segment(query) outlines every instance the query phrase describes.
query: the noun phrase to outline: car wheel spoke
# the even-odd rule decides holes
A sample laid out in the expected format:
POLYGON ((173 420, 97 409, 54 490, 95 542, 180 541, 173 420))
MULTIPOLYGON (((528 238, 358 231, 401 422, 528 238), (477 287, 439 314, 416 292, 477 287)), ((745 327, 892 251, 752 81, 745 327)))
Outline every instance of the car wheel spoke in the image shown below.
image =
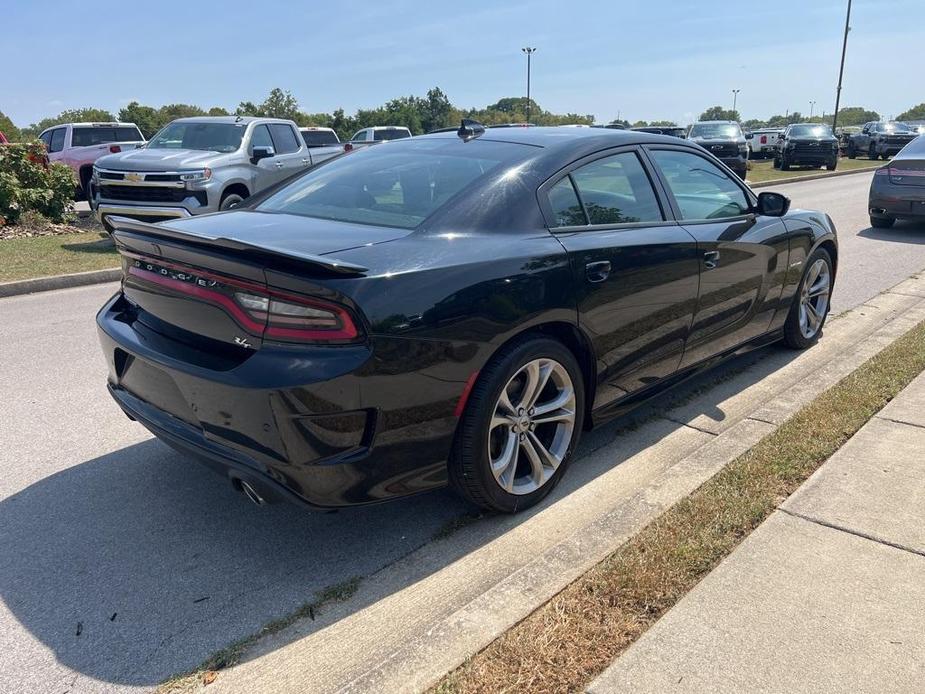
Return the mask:
POLYGON ((493 475, 503 489, 509 492, 513 491, 514 482, 519 454, 520 447, 518 443, 518 437, 516 433, 510 432, 505 442, 504 448, 498 458, 491 463, 493 475))
POLYGON ((542 485, 546 475, 542 457, 537 448, 536 444, 534 443, 535 437, 530 435, 520 442, 520 443, 529 461, 531 470, 530 473, 531 481, 538 487, 542 485))

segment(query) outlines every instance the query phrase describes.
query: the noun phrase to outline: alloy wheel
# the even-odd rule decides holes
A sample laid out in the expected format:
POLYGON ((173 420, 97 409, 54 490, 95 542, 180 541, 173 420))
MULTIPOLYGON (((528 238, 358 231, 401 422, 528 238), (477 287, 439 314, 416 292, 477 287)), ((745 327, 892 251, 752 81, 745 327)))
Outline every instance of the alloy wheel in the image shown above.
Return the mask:
POLYGON ((831 280, 829 267, 825 260, 820 258, 816 260, 810 268, 801 289, 799 316, 800 331, 805 338, 812 339, 819 331, 827 313, 831 286, 831 280))
POLYGON ((509 380, 501 392, 494 408, 489 428, 488 451, 492 474, 501 488, 510 494, 521 495, 532 493, 548 482, 565 458, 572 440, 576 421, 576 402, 574 385, 565 367, 554 359, 540 358, 526 363, 509 380))

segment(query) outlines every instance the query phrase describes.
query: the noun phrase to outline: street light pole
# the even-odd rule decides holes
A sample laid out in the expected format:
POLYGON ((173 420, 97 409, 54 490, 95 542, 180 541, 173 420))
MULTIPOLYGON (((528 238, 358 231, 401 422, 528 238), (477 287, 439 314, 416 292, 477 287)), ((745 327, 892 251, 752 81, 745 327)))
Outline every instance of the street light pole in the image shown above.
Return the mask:
POLYGON ((811 107, 810 116, 810 120, 812 120, 814 111, 814 107, 816 103, 816 101, 811 100, 810 103, 811 107))
POLYGON ((742 90, 740 89, 733 89, 732 91, 734 98, 732 110, 734 113, 736 110, 737 98, 737 94, 742 90))
POLYGON ((525 47, 521 49, 527 56, 527 93, 526 116, 526 120, 529 124, 530 118, 531 98, 530 94, 531 78, 531 56, 536 51, 536 47, 525 47))
POLYGON ((835 132, 837 124, 840 100, 840 95, 842 88, 843 75, 848 35, 850 28, 851 0, 848 0, 842 51, 836 97, 835 108, 833 116, 833 122, 832 131, 835 132))

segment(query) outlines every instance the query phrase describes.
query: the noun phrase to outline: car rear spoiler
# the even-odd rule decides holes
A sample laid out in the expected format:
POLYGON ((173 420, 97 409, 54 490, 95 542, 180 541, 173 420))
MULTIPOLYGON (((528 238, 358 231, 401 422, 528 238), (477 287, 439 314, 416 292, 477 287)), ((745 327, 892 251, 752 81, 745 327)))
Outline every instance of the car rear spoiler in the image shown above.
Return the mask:
POLYGON ((117 242, 121 233, 139 233, 145 236, 177 241, 212 248, 231 250, 244 254, 279 258, 290 262, 294 261, 341 276, 359 276, 368 272, 368 268, 329 257, 310 254, 270 246, 253 244, 224 237, 214 237, 184 232, 165 226, 118 216, 108 216, 107 221, 113 230, 113 236, 117 242))

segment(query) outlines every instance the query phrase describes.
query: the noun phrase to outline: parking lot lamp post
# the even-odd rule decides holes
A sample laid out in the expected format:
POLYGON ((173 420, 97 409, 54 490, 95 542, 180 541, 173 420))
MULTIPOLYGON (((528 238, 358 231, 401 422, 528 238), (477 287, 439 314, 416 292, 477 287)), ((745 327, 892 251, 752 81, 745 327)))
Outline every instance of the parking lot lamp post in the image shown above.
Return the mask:
POLYGON ((832 131, 836 131, 842 85, 843 74, 845 59, 848 35, 850 28, 851 0, 848 0, 842 52, 841 57, 840 67, 836 95, 835 109, 833 115, 833 120, 832 131))
POLYGON ((733 97, 734 97, 732 111, 735 112, 736 110, 737 98, 737 94, 742 90, 740 89, 732 89, 733 97))
POLYGON ((814 111, 814 107, 816 103, 817 102, 811 100, 810 103, 811 108, 810 113, 810 120, 812 120, 814 111))
POLYGON ((530 110, 531 104, 530 97, 531 75, 531 56, 536 51, 536 47, 525 47, 521 49, 527 56, 527 93, 526 116, 526 121, 530 123, 530 110))

